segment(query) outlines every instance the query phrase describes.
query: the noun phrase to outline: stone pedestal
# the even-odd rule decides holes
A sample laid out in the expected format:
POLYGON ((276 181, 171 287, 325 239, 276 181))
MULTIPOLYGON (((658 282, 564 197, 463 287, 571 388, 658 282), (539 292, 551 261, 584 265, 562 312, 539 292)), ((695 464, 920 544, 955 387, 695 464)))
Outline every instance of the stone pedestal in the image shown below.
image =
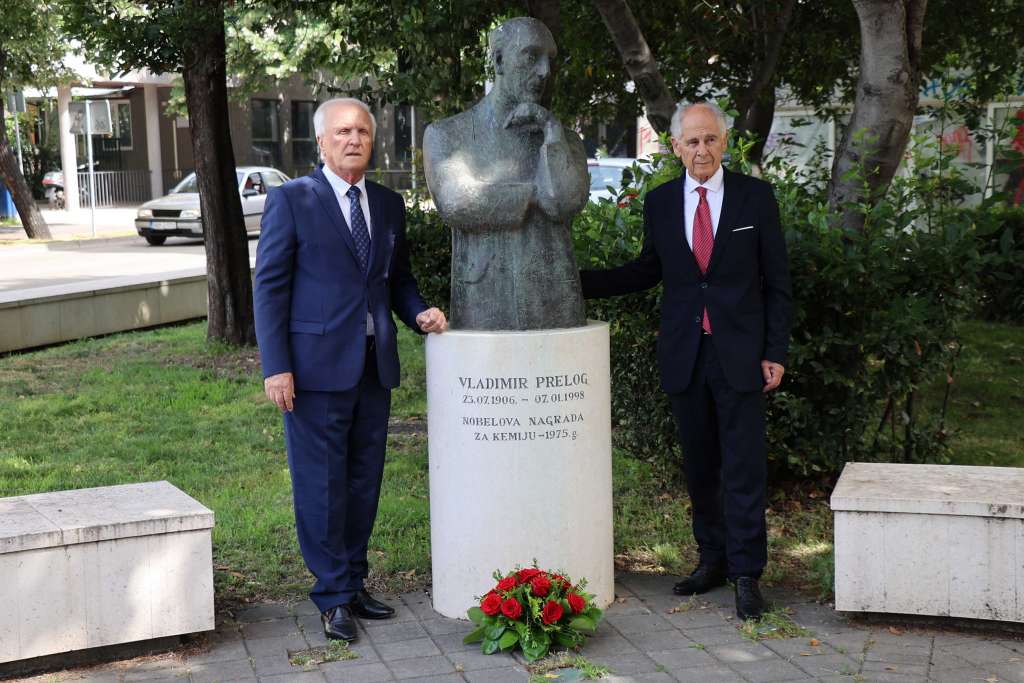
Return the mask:
POLYGON ((837 610, 961 617, 1016 622, 1024 622, 1024 468, 865 463, 848 463, 830 499, 835 519, 835 604, 837 610))
POLYGON ((0 664, 66 652, 210 630, 214 629, 214 616, 211 535, 214 513, 166 481, 149 483, 55 492, 0 499, 0 664))
POLYGON ((537 563, 541 568, 564 571, 575 580, 585 577, 599 607, 610 604, 614 594, 612 520, 609 339, 608 324, 592 322, 583 328, 517 332, 450 331, 427 338, 427 367, 433 593, 434 609, 447 617, 466 618, 466 610, 493 586, 492 572, 537 563))

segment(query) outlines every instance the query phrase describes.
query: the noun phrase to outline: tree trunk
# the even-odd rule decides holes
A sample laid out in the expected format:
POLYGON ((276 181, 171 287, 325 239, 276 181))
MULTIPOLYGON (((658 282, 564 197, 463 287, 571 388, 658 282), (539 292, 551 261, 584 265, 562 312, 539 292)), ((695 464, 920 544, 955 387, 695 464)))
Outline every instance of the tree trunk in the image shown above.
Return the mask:
POLYGON ((861 42, 859 76, 853 113, 836 153, 829 185, 829 199, 832 209, 842 215, 842 226, 848 230, 863 230, 864 216, 853 204, 876 202, 888 188, 904 153, 919 98, 921 39, 927 0, 853 0, 860 24, 861 42))
POLYGON ((760 165, 766 140, 773 120, 776 100, 775 93, 775 75, 783 42, 793 15, 796 0, 786 0, 775 16, 759 16, 759 12, 752 10, 751 34, 764 36, 764 45, 747 88, 735 97, 738 115, 732 129, 739 134, 749 131, 755 134, 757 141, 750 152, 750 163, 760 165), (770 23, 771 27, 762 25, 770 23))
MULTIPOLYGON (((0 96, 0 181, 10 192, 21 221, 23 228, 30 239, 51 239, 51 233, 36 204, 6 132, 4 112, 5 103, 0 96)), ((0 51, 0 73, 2 73, 6 56, 0 51)))
POLYGON ((598 10, 616 45, 629 75, 632 79, 646 107, 648 120, 658 133, 669 132, 671 125, 671 119, 675 109, 674 99, 657 66, 656 61, 630 8, 624 0, 594 0, 594 4, 598 10))
POLYGON ((526 0, 527 10, 530 16, 543 22, 551 32, 558 46, 561 36, 560 0, 526 0))
POLYGON ((203 31, 198 31, 186 48, 183 75, 204 230, 208 280, 208 337, 236 345, 255 345, 255 337, 251 279, 248 249, 230 134, 226 82, 226 59, 223 5, 195 2, 193 8, 208 15, 203 31))

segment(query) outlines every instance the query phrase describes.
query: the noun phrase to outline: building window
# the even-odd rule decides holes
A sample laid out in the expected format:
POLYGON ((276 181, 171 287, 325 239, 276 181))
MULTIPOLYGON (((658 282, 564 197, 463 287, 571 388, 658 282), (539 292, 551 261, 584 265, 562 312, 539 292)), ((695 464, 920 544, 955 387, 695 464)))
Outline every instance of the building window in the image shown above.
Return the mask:
POLYGON ((274 100, 252 99, 251 104, 251 126, 252 136, 251 155, 252 163, 259 165, 280 167, 281 163, 281 155, 279 125, 279 103, 274 100))
POLYGON ((102 149, 109 151, 131 151, 133 147, 131 105, 128 100, 110 100, 110 105, 112 136, 103 136, 102 141, 102 149))
POLYGON ((294 175, 302 175, 316 166, 319 161, 319 157, 313 120, 316 103, 311 101, 292 101, 292 159, 294 175))

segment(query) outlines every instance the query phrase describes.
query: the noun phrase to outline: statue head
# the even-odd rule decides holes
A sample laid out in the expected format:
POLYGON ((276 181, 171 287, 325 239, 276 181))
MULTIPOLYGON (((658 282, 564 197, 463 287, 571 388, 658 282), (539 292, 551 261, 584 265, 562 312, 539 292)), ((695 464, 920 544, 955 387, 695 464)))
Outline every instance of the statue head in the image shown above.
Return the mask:
POLYGON ((556 53, 554 38, 548 29, 541 21, 526 16, 508 20, 489 33, 489 57, 495 72, 494 91, 497 96, 513 105, 526 102, 545 104, 551 93, 552 69, 556 53))

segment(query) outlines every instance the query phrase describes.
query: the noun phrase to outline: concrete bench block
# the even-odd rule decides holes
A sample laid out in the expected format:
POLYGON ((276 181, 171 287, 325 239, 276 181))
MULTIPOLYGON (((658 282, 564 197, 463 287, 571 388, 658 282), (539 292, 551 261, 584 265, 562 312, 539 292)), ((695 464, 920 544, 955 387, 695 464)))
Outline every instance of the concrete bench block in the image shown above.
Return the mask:
POLYGON ((66 491, 0 499, 0 606, 0 663, 90 648, 211 630, 214 626, 211 533, 214 513, 167 482, 149 483, 66 491))
POLYGON ((837 610, 947 616, 1016 622, 1024 622, 1024 469, 1016 468, 860 463, 847 463, 830 500, 835 522, 835 589, 837 610))

